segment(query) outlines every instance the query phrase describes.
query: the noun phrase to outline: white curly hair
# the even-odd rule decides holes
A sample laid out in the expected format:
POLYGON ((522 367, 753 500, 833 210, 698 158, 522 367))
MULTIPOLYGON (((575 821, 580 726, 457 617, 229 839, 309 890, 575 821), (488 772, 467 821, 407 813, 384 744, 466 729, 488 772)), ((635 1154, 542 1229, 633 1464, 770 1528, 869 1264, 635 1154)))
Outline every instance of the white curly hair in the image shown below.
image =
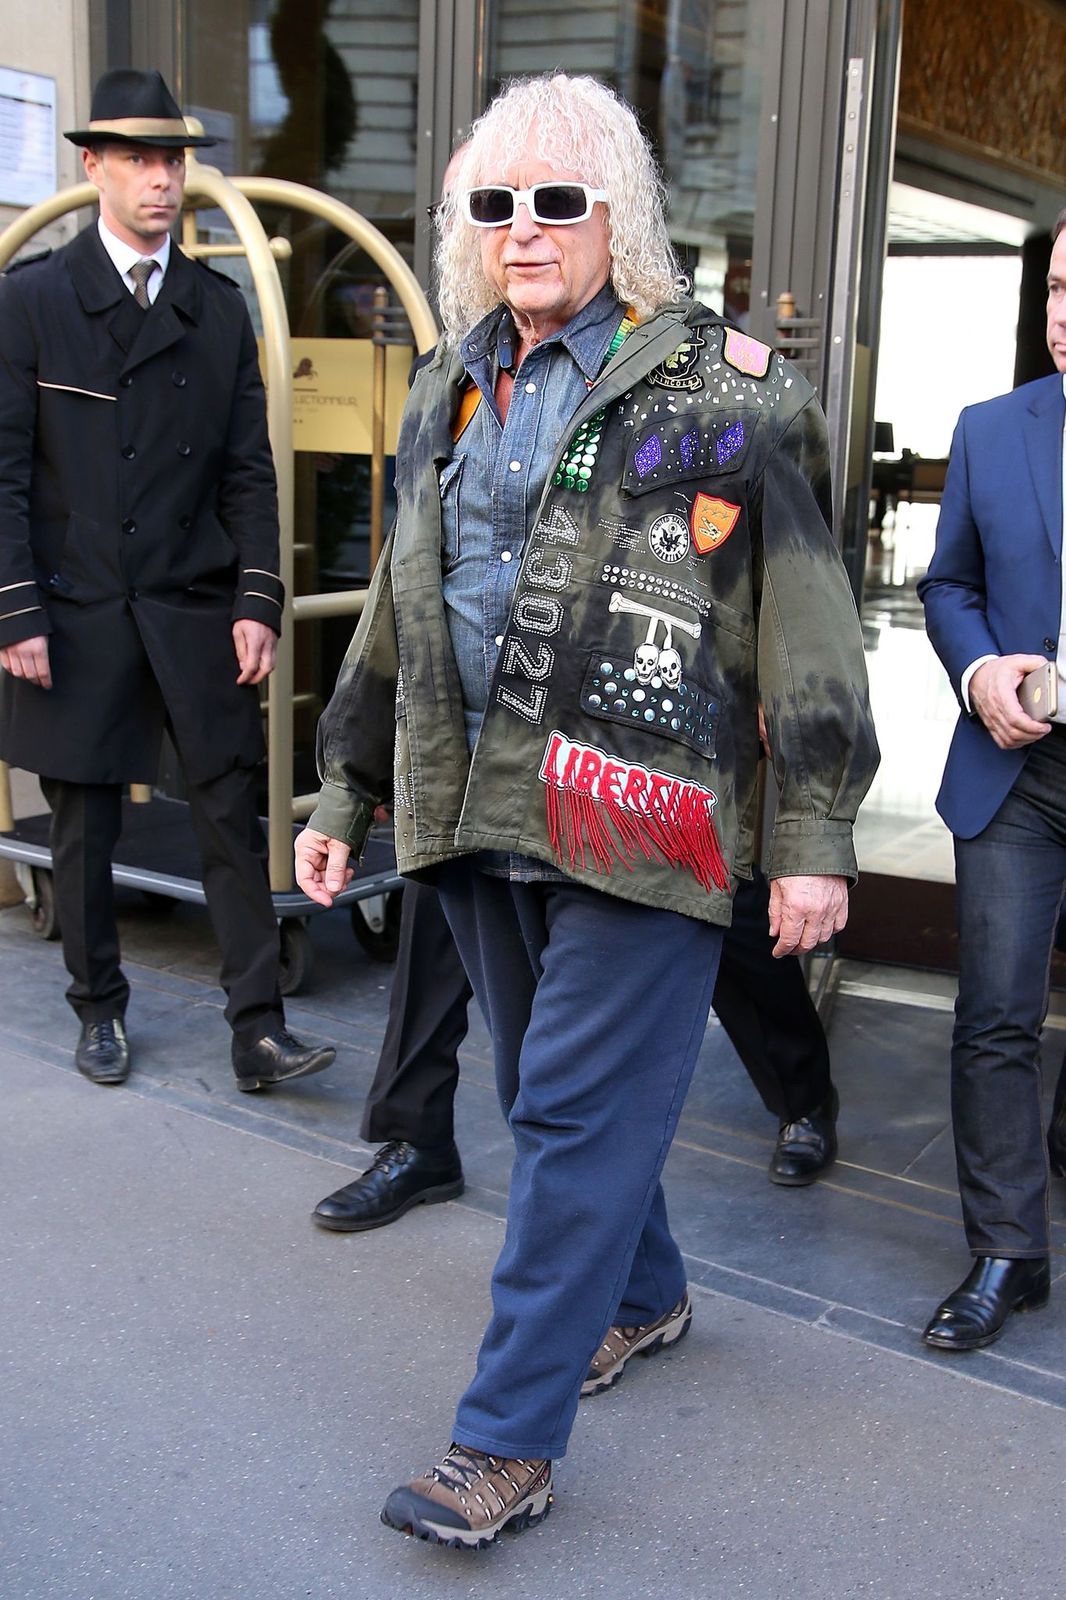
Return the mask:
POLYGON ((607 192, 607 225, 611 264, 610 280, 616 296, 642 318, 685 291, 686 283, 669 241, 664 214, 666 191, 650 148, 630 107, 606 86, 592 77, 553 74, 511 81, 474 124, 457 170, 436 214, 439 233, 436 254, 441 319, 449 335, 457 342, 499 302, 499 293, 482 271, 479 232, 466 221, 460 205, 463 194, 484 181, 495 181, 528 153, 560 170, 580 174, 586 182, 607 192))

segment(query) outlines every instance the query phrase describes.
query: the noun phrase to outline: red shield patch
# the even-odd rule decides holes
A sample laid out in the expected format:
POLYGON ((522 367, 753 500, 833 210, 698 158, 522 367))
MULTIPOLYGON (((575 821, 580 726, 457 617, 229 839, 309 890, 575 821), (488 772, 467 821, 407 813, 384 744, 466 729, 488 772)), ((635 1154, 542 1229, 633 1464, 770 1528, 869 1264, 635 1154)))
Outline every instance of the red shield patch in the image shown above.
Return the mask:
POLYGON ((693 544, 702 555, 712 551, 725 541, 733 530, 740 515, 741 507, 721 498, 698 492, 694 501, 691 514, 691 527, 693 544))

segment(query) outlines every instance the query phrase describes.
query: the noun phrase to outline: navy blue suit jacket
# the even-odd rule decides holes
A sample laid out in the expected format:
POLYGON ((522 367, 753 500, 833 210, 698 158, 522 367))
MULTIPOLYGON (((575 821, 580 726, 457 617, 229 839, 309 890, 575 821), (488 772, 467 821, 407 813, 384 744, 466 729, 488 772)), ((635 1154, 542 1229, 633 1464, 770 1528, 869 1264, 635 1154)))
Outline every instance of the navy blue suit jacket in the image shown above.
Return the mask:
MULTIPOLYGON (((925 606, 928 634, 958 696, 962 673, 978 656, 1019 654, 1056 656, 1060 624, 1063 514, 1063 430, 1066 413, 1062 376, 1055 374, 963 411, 954 435, 943 496, 934 557, 917 591, 925 606)), ((989 823, 1016 779, 1033 745, 1007 752, 998 748, 980 720, 963 709, 952 741, 936 809, 956 836, 971 839, 989 823)))

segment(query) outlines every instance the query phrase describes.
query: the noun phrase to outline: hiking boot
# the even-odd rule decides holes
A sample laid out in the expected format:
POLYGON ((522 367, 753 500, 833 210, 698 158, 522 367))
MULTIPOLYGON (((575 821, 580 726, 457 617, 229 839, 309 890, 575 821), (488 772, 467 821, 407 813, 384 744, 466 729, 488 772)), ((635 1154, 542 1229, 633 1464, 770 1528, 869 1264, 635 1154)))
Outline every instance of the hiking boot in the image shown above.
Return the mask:
POLYGON ((451 1548, 478 1549, 489 1546, 506 1526, 518 1532, 544 1519, 553 1503, 551 1461, 501 1458, 453 1443, 441 1464, 389 1494, 380 1521, 400 1532, 451 1548))
POLYGON ((621 1376, 627 1362, 635 1355, 647 1357, 661 1349, 679 1342, 689 1330, 693 1312, 687 1290, 677 1304, 655 1321, 638 1327, 612 1326, 594 1357, 580 1391, 582 1398, 596 1394, 612 1386, 621 1376))

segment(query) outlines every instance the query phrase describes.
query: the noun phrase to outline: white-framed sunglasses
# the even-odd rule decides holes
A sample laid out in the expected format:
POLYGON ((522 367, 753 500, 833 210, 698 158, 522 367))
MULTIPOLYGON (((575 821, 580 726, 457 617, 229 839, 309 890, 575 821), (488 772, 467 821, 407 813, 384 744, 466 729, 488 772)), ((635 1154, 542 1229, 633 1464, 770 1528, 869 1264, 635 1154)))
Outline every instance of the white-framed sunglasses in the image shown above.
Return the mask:
POLYGON ((465 218, 475 227, 492 228, 511 225, 520 205, 525 204, 531 219, 537 223, 554 226, 576 224, 589 219, 595 203, 608 201, 607 191, 579 182, 547 182, 537 183, 526 189, 515 189, 506 185, 482 185, 467 191, 462 198, 465 218))

